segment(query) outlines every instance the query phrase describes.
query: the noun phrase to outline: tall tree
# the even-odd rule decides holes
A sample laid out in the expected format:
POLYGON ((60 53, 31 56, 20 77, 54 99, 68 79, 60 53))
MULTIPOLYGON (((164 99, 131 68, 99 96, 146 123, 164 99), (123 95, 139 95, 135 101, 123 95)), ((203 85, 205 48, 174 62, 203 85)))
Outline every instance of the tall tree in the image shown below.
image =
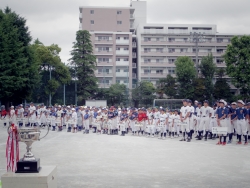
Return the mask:
POLYGON ((121 103, 125 104, 126 102, 126 98, 129 96, 126 96, 126 85, 117 83, 116 84, 112 84, 109 89, 107 94, 108 96, 108 103, 112 105, 120 105, 121 103))
POLYGON ((194 90, 193 81, 195 79, 196 71, 194 65, 194 63, 191 58, 190 58, 186 56, 182 57, 178 57, 175 63, 176 67, 176 74, 177 80, 179 84, 178 93, 179 91, 179 96, 182 98, 186 98, 193 99, 194 90))
POLYGON ((223 68, 218 68, 216 71, 216 76, 218 77, 216 82, 214 86, 214 97, 217 99, 224 99, 230 101, 232 99, 232 95, 230 91, 230 86, 227 82, 226 79, 222 78, 225 76, 225 69, 223 68))
POLYGON ((204 78, 195 78, 193 84, 194 82, 194 100, 196 100, 201 101, 207 98, 205 95, 206 95, 205 92, 206 88, 205 90, 204 78))
POLYGON ((213 61, 213 56, 212 54, 208 54, 208 56, 204 56, 201 61, 201 63, 199 67, 202 75, 204 79, 205 91, 204 89, 205 98, 211 101, 213 98, 213 91, 214 89, 213 80, 216 69, 216 66, 214 62, 213 61))
POLYGON ((157 93, 160 94, 161 98, 163 98, 163 94, 165 94, 170 98, 175 98, 176 96, 176 79, 169 74, 168 74, 166 78, 163 78, 159 79, 158 83, 157 84, 157 93))
MULTIPOLYGON (((69 68, 63 63, 61 61, 59 54, 61 52, 61 48, 57 45, 55 44, 49 45, 51 46, 46 46, 41 42, 37 39, 32 46, 32 47, 35 51, 36 58, 39 63, 39 72, 41 76, 41 80, 37 87, 36 91, 34 93, 34 101, 39 102, 41 102, 48 101, 49 95, 49 93, 52 97, 57 91, 59 89, 60 85, 69 83, 71 79, 69 68), (51 74, 51 79, 50 77, 51 74)), ((52 101, 58 101, 58 99, 56 99, 52 101)))
POLYGON ((8 106, 9 102, 13 102, 14 104, 21 103, 25 99, 29 98, 39 79, 38 69, 39 65, 35 58, 33 49, 29 46, 32 39, 28 28, 26 25, 26 20, 22 17, 17 14, 7 7, 4 11, 0 10, 0 100, 8 106))
POLYGON ((91 37, 90 33, 88 31, 84 30, 84 31, 80 30, 76 32, 76 42, 73 43, 73 49, 71 53, 72 58, 70 58, 71 64, 76 69, 77 81, 78 79, 77 86, 78 94, 82 95, 83 99, 86 99, 91 96, 98 90, 97 83, 97 79, 95 76, 94 71, 96 68, 96 56, 93 55, 93 49, 90 37, 91 37))
POLYGON ((250 94, 250 36, 244 36, 238 37, 240 36, 236 36, 231 39, 231 44, 228 45, 225 53, 223 57, 224 57, 226 65, 227 66, 226 71, 229 76, 233 78, 233 80, 232 80, 236 85, 242 89, 243 93, 249 96, 250 94))
POLYGON ((139 86, 132 90, 132 99, 134 103, 134 106, 138 107, 139 105, 152 106, 153 102, 153 99, 155 99, 155 95, 153 94, 157 91, 156 90, 151 82, 145 81, 143 81, 139 83, 139 86))

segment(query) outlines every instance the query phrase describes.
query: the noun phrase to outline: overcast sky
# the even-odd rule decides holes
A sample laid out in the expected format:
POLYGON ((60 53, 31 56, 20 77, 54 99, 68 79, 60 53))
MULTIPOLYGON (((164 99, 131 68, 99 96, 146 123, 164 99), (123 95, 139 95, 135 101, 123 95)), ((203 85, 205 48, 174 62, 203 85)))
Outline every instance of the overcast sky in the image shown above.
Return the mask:
MULTIPOLYGON (((46 45, 49 45, 53 43, 57 44, 62 48, 61 57, 62 61, 66 63, 70 56, 69 54, 72 47, 72 43, 75 39, 75 34, 79 27, 79 6, 130 6, 130 0, 0 0, 0 9, 3 9, 8 6, 17 13, 26 18, 33 39, 37 38, 46 45)), ((207 1, 201 0, 147 0, 147 7, 148 23, 197 24, 217 24, 218 33, 231 33, 250 34, 250 0, 211 0, 207 1)))

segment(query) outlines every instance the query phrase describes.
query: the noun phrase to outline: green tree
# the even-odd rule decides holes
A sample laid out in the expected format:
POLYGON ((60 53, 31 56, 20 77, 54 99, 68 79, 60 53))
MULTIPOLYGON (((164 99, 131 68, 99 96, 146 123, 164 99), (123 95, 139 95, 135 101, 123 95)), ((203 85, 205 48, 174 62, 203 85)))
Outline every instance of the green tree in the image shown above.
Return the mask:
POLYGON ((194 62, 189 57, 185 56, 183 57, 178 57, 175 63, 176 67, 176 75, 178 83, 179 83, 178 88, 179 96, 182 98, 186 98, 193 99, 194 91, 193 80, 195 79, 196 71, 194 66, 194 62))
POLYGON ((108 104, 115 105, 120 105, 121 103, 125 104, 126 102, 126 98, 128 97, 126 91, 127 91, 126 86, 127 85, 117 83, 116 84, 112 84, 108 90, 107 94, 108 98, 108 104))
POLYGON ((226 80, 226 79, 222 78, 225 76, 225 69, 223 68, 218 68, 216 71, 216 76, 218 77, 216 82, 214 86, 214 97, 217 99, 224 99, 228 101, 230 101, 232 99, 232 95, 230 91, 230 87, 226 80))
POLYGON ((165 94, 170 98, 175 98, 176 96, 176 79, 169 74, 168 74, 166 78, 163 78, 159 79, 157 86, 157 92, 161 97, 159 98, 163 98, 163 94, 165 94))
POLYGON ((213 91, 214 89, 213 80, 216 69, 216 66, 214 62, 213 61, 213 56, 212 54, 208 54, 208 56, 203 57, 201 61, 201 63, 199 67, 201 72, 201 74, 204 79, 205 90, 203 90, 204 92, 204 97, 209 100, 212 101, 213 97, 213 91))
POLYGON ((194 97, 193 97, 194 99, 199 101, 203 101, 205 97, 205 89, 206 91, 204 84, 205 86, 204 82, 205 82, 203 78, 196 78, 193 83, 194 85, 194 97))
POLYGON ((16 104, 21 103, 25 99, 29 98, 36 85, 39 80, 38 67, 39 67, 38 63, 35 58, 33 49, 29 46, 32 39, 30 35, 28 27, 26 25, 26 20, 22 17, 17 14, 7 7, 4 11, 0 10, 0 100, 8 106, 10 101, 16 104))
POLYGON ((228 45, 225 53, 223 57, 224 57, 227 68, 226 69, 227 75, 233 78, 233 83, 239 87, 241 88, 241 92, 248 96, 250 95, 250 36, 236 36, 231 39, 231 44, 228 45))
MULTIPOLYGON (((63 63, 61 61, 59 54, 61 52, 61 48, 57 45, 55 44, 49 45, 51 46, 46 46, 37 39, 32 46, 35 52, 36 58, 40 65, 39 72, 41 76, 41 80, 37 87, 36 91, 34 93, 34 101, 37 102, 43 102, 47 100, 48 101, 49 95, 50 93, 52 97, 57 91, 62 84, 66 84, 70 82, 71 78, 69 70, 69 68, 63 63), (50 71, 51 73, 51 80, 50 77, 50 71)), ((52 101, 58 101, 58 99, 56 99, 52 101)))
POLYGON ((90 33, 88 31, 84 30, 84 31, 80 30, 76 32, 76 42, 73 43, 73 50, 71 51, 71 55, 72 57, 70 58, 71 64, 76 70, 76 74, 78 82, 77 83, 77 87, 78 95, 79 93, 82 97, 85 101, 88 97, 92 96, 94 92, 98 91, 97 83, 97 79, 95 76, 94 71, 96 68, 96 56, 93 55, 93 49, 90 37, 91 37, 90 33))
POLYGON ((152 106, 153 102, 153 99, 155 99, 155 95, 156 90, 151 82, 145 81, 143 81, 139 83, 139 86, 132 90, 132 99, 134 103, 134 106, 138 107, 139 105, 141 106, 143 105, 144 107, 151 106, 152 106))

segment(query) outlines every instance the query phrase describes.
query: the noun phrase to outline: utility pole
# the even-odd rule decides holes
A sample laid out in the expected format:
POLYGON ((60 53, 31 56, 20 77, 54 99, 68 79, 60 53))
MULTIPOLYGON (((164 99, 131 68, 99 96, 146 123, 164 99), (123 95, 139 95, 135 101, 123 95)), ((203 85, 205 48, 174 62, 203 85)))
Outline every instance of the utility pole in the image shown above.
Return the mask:
POLYGON ((196 77, 198 78, 199 73, 198 66, 199 65, 198 58, 198 54, 199 48, 198 43, 204 43, 205 41, 205 37, 204 35, 205 33, 202 34, 201 32, 197 33, 198 32, 190 32, 190 41, 191 43, 195 43, 196 53, 196 60, 195 64, 196 70, 196 77))
MULTIPOLYGON (((49 99, 49 106, 51 106, 51 92, 50 90, 49 99)), ((51 66, 49 65, 50 79, 51 81, 51 66)))
POLYGON ((75 65, 75 104, 77 107, 77 82, 76 79, 77 81, 76 72, 76 63, 75 65))

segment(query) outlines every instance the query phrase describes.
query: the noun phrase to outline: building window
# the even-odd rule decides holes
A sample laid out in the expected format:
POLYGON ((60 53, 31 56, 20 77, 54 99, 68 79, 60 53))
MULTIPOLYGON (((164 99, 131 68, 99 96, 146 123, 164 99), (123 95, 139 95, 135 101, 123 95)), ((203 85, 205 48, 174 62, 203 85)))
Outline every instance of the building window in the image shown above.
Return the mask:
POLYGON ((120 37, 116 37, 116 40, 120 40, 120 37))
POLYGON ((98 47, 98 51, 100 52, 103 51, 107 51, 108 52, 109 51, 109 47, 98 47))
POLYGON ((128 72, 128 69, 124 69, 124 72, 128 72))
POLYGON ((122 11, 117 11, 117 14, 122 14, 122 11))
POLYGON ((156 74, 163 74, 163 70, 156 70, 156 74))
POLYGON ((120 51, 120 47, 116 47, 116 50, 119 51, 120 51))
POLYGON ((175 49, 171 48, 169 49, 169 53, 171 53, 175 52, 175 49))
POLYGON ((90 10, 90 14, 94 14, 94 10, 90 10))
POLYGON ((116 69, 116 72, 120 72, 120 69, 116 69))
POLYGON ((171 64, 175 62, 175 59, 168 59, 168 62, 171 64))
POLYGON ((116 83, 120 84, 120 80, 116 80, 116 83))
POLYGON ((98 58, 98 62, 105 62, 109 63, 109 58, 98 58))
POLYGON ((128 61, 128 58, 124 58, 124 61, 128 61))
POLYGON ((144 41, 151 41, 151 38, 147 37, 144 37, 144 41))
POLYGON ((128 80, 126 80, 122 81, 126 84, 128 83, 128 80))
POLYGON ((156 51, 162 53, 163 52, 163 48, 156 48, 156 51))
POLYGON ((129 37, 124 37, 124 40, 129 40, 129 37))
POLYGON ((122 24, 122 21, 117 21, 117 24, 120 25, 122 24))
POLYGON ((179 52, 187 52, 187 49, 183 48, 179 50, 181 51, 179 52))
POLYGON ((116 58, 116 61, 120 61, 120 58, 116 58))
POLYGON ((125 50, 123 51, 128 51, 130 49, 127 47, 123 49, 125 50))
POLYGON ((145 69, 144 70, 144 74, 148 74, 151 73, 151 70, 145 69))
POLYGON ((217 42, 219 43, 223 42, 223 39, 221 38, 217 38, 217 42))
POLYGON ((169 42, 174 42, 175 40, 175 38, 169 38, 169 42))
POLYGON ((151 59, 144 59, 145 64, 146 63, 150 63, 151 61, 151 59))
POLYGON ((151 49, 149 48, 144 48, 144 52, 146 53, 151 51, 151 49))
POLYGON ((163 63, 163 59, 156 59, 156 63, 163 63))
POLYGON ((91 20, 91 24, 93 25, 94 24, 94 20, 91 20))

